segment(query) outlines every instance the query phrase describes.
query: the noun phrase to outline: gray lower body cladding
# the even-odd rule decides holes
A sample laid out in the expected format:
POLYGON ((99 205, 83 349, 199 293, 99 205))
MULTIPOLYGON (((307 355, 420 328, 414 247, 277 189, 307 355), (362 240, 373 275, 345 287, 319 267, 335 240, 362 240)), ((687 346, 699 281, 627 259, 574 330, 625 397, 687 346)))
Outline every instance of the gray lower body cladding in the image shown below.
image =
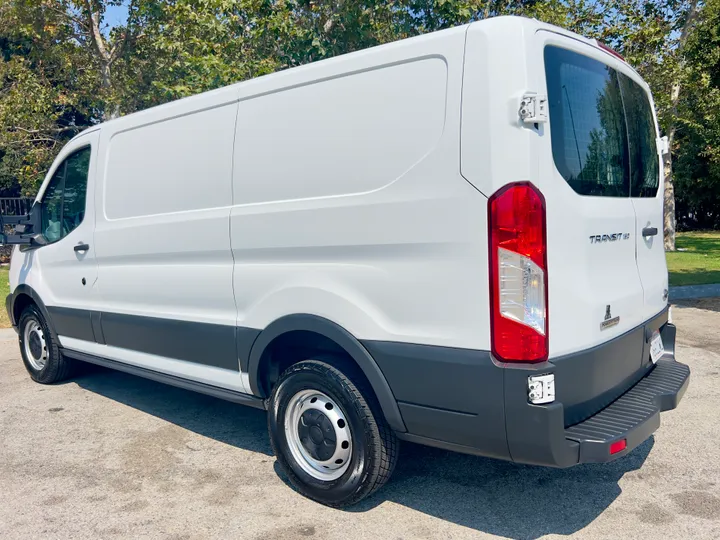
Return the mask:
POLYGON ((382 370, 397 400, 408 432, 400 435, 403 439, 456 451, 532 464, 565 467, 580 463, 608 461, 626 454, 646 439, 659 427, 659 412, 674 408, 682 397, 689 381, 689 368, 674 359, 675 327, 667 322, 667 311, 627 333, 598 347, 540 364, 500 364, 488 352, 410 344, 367 341, 363 343, 382 370), (527 379, 531 374, 555 374, 556 401, 547 405, 531 405, 527 397, 527 379), (649 342, 654 330, 661 330, 666 354, 655 365, 650 361, 649 342), (610 444, 623 439, 627 442, 626 450, 610 455, 610 444))

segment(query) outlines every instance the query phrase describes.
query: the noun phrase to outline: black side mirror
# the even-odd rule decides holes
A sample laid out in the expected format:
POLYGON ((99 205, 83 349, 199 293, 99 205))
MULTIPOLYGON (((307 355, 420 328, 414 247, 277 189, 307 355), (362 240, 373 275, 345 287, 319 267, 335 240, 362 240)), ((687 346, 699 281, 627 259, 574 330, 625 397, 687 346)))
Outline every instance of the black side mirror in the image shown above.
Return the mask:
POLYGON ((0 243, 8 245, 44 245, 47 243, 41 235, 33 232, 40 229, 40 205, 34 203, 28 215, 0 215, 0 243), (13 230, 11 234, 6 234, 4 228, 9 225, 13 230))

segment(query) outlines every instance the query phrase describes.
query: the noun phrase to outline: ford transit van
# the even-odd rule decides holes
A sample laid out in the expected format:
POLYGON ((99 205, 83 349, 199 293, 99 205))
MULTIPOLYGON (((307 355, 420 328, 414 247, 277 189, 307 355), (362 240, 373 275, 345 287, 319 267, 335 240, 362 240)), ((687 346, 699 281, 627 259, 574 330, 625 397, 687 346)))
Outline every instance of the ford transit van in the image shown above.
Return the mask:
POLYGON ((94 363, 267 410, 270 439, 281 468, 300 492, 331 507, 353 504, 385 484, 395 466, 400 440, 522 463, 560 467, 613 460, 629 453, 660 426, 660 412, 676 407, 687 386, 690 370, 674 358, 675 328, 669 319, 667 273, 663 243, 662 139, 659 135, 650 88, 630 65, 601 43, 528 18, 500 17, 365 50, 251 80, 112 120, 84 131, 66 144, 50 169, 31 212, 6 240, 14 244, 7 309, 18 334, 22 358, 32 379, 47 384, 68 377, 75 361, 94 363))

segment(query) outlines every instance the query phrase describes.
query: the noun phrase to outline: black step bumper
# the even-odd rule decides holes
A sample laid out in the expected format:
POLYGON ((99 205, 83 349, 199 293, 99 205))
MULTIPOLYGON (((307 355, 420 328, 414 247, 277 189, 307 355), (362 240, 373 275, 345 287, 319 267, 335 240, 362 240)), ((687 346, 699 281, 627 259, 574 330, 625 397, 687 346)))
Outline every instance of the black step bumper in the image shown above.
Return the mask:
POLYGON ((604 462, 623 456, 647 439, 660 426, 660 412, 676 408, 688 386, 690 371, 687 366, 672 359, 661 359, 650 373, 627 392, 609 406, 590 418, 565 430, 565 438, 573 447, 576 442, 579 446, 579 463, 604 462), (626 448, 618 453, 610 454, 611 444, 626 440, 626 448))

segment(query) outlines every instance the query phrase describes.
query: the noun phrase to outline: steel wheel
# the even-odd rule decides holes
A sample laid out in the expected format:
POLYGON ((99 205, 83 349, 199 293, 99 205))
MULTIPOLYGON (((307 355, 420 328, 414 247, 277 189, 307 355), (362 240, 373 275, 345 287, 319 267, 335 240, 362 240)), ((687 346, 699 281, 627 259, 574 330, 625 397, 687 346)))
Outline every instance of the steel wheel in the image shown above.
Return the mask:
POLYGON ((323 481, 331 481, 341 477, 349 467, 352 450, 352 436, 347 419, 340 406, 324 393, 316 390, 302 390, 291 397, 288 403, 284 426, 286 439, 292 456, 304 471, 315 479, 323 481))
POLYGON ((39 371, 43 369, 47 363, 48 355, 47 346, 43 330, 38 321, 34 320, 30 320, 25 326, 23 343, 24 345, 26 358, 33 368, 39 371))

